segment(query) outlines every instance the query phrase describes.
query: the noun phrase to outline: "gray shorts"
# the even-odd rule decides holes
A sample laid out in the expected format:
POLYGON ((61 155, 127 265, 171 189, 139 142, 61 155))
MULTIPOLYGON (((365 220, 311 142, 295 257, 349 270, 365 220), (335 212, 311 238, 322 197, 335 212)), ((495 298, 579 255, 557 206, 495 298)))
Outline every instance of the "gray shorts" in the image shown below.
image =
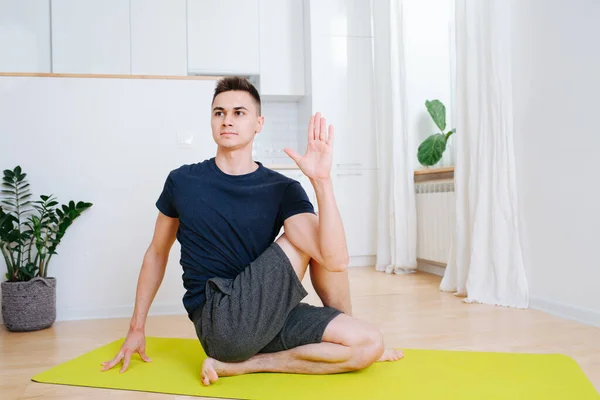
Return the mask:
POLYGON ((321 342, 324 331, 331 320, 341 313, 338 309, 327 307, 316 307, 301 302, 307 293, 297 276, 287 256, 278 244, 272 243, 270 247, 234 279, 214 278, 209 280, 206 285, 206 303, 191 315, 198 337, 207 355, 223 362, 238 362, 246 360, 258 353, 278 352, 307 344, 321 342))

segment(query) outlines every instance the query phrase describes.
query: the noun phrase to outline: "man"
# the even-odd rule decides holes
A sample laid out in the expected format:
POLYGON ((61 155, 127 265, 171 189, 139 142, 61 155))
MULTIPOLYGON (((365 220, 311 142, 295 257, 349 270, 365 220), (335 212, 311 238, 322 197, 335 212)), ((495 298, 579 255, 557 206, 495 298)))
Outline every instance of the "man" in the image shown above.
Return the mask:
POLYGON ((395 349, 384 350, 381 333, 373 327, 352 317, 347 271, 348 257, 344 229, 336 203, 330 175, 334 130, 319 113, 311 117, 308 127, 308 149, 303 157, 291 149, 284 150, 310 179, 315 191, 319 208, 318 217, 299 183, 265 167, 252 159, 252 145, 255 135, 261 131, 264 121, 260 108, 260 97, 255 87, 244 78, 230 77, 219 80, 213 97, 211 123, 213 138, 218 146, 216 157, 196 164, 184 165, 170 172, 156 205, 159 212, 152 241, 144 257, 137 288, 135 308, 126 340, 116 357, 104 363, 104 372, 123 360, 121 373, 127 369, 132 353, 137 352, 146 362, 144 325, 149 308, 162 280, 171 247, 176 238, 180 241, 185 293, 183 302, 207 356, 201 372, 203 385, 208 385, 219 377, 258 372, 325 374, 363 369, 376 361, 397 360, 404 355, 395 349), (300 302, 307 294, 301 282, 308 267, 312 283, 324 306, 316 307, 300 302), (282 227, 285 233, 277 237, 282 227))

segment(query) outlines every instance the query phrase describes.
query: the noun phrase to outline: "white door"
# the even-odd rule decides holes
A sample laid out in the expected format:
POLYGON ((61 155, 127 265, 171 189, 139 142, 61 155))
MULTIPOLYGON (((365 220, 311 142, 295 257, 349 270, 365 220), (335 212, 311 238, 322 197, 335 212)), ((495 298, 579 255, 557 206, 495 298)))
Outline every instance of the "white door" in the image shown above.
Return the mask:
POLYGON ((130 53, 130 6, 128 1, 118 0, 53 0, 51 4, 52 28, 52 72, 59 73, 118 74, 130 74, 131 70, 130 53))
POLYGON ((50 39, 50 9, 48 0, 1 0, 0 5, 0 72, 51 72, 50 39))
POLYGON ((183 76, 187 75, 187 55, 186 0, 131 0, 131 73, 142 75, 166 75, 183 76))
POLYGON ((188 44, 188 63, 189 71, 202 74, 228 74, 255 75, 259 74, 259 9, 258 0, 188 0, 187 10, 188 44))
POLYGON ((376 168, 376 144, 373 97, 373 76, 371 63, 372 47, 371 38, 332 36, 326 36, 312 41, 313 54, 312 58, 312 107, 313 113, 321 111, 327 119, 327 123, 335 126, 334 168, 345 169, 361 169, 376 168))
POLYGON ((260 91, 262 96, 303 96, 305 91, 304 82, 304 70, 303 5, 302 0, 260 0, 260 91))
POLYGON ((371 0, 312 0, 310 4, 311 30, 317 35, 353 36, 356 37, 368 37, 372 36, 371 27, 371 0))
POLYGON ((334 172, 334 186, 336 199, 344 225, 349 254, 350 257, 359 256, 370 256, 376 254, 376 221, 377 199, 377 170, 360 171, 356 170, 339 170, 334 172))

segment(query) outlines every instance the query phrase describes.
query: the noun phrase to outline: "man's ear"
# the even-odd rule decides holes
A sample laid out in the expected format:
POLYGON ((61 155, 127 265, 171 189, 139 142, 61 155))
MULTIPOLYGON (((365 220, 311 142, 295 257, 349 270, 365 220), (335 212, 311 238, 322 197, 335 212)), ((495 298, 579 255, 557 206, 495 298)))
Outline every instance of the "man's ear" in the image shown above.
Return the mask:
POLYGON ((261 132, 262 129, 264 124, 264 116, 259 116, 257 121, 257 125, 255 133, 257 133, 261 132))

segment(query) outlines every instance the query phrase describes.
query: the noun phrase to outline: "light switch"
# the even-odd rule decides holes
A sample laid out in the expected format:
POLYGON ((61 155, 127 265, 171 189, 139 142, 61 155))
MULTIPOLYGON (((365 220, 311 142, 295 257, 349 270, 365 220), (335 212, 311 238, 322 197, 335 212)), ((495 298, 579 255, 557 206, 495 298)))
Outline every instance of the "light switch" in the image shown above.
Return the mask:
POLYGON ((193 132, 185 130, 183 130, 177 132, 177 142, 179 145, 186 146, 191 146, 193 142, 194 138, 194 136, 193 132))

